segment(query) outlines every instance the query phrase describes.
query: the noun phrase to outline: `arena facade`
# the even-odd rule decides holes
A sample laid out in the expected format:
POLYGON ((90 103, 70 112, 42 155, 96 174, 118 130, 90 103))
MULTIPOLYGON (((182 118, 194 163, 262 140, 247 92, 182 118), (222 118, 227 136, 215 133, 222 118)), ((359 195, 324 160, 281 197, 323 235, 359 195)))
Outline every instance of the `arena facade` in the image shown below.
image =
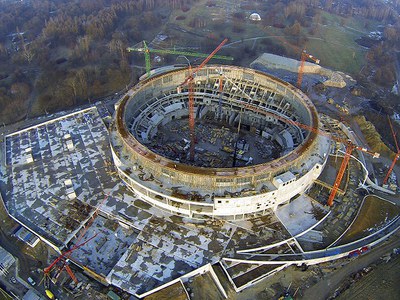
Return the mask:
POLYGON ((111 151, 120 177, 141 198, 152 205, 170 212, 194 218, 215 217, 230 219, 247 219, 264 213, 269 209, 274 209, 307 190, 323 170, 329 153, 330 142, 326 138, 304 128, 303 124, 309 127, 318 128, 320 124, 316 109, 307 96, 291 85, 279 79, 251 69, 232 66, 209 65, 195 73, 193 86, 194 92, 196 124, 196 144, 194 161, 188 158, 189 131, 183 125, 188 119, 188 87, 178 87, 190 75, 187 69, 173 70, 143 81, 129 91, 116 105, 115 118, 110 130, 111 151), (280 153, 277 155, 267 155, 267 151, 280 153), (169 125, 173 122, 178 122, 174 127, 169 125), (217 130, 225 131, 214 135, 217 130), (198 125, 206 130, 198 130, 198 125), (174 134, 175 138, 167 137, 174 134))

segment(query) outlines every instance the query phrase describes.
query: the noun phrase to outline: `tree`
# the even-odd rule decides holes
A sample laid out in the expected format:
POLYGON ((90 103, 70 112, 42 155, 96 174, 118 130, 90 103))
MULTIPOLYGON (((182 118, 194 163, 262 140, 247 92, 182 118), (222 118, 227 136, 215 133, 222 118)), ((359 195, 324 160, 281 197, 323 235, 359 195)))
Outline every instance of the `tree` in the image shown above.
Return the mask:
POLYGON ((292 2, 284 8, 284 14, 285 18, 287 18, 291 17, 296 19, 297 20, 303 20, 305 16, 306 9, 306 5, 304 3, 292 2))
POLYGON ((79 69, 79 70, 75 72, 70 72, 72 73, 67 79, 65 83, 65 86, 69 88, 71 90, 74 103, 79 99, 83 99, 87 98, 88 94, 88 85, 87 74, 85 70, 83 69, 79 69))
POLYGON ((113 34, 112 39, 109 43, 108 45, 110 53, 114 53, 122 59, 126 59, 126 54, 127 42, 125 37, 121 32, 117 32, 113 34))
POLYGON ((18 26, 17 28, 17 33, 18 35, 22 46, 23 56, 28 63, 29 64, 31 63, 34 55, 34 53, 30 50, 25 42, 25 40, 23 34, 20 32, 18 26))
POLYGON ((7 49, 2 42, 1 44, 0 42, 0 57, 6 57, 7 55, 7 49))
POLYGON ((74 49, 74 56, 79 59, 80 59, 84 62, 88 62, 89 61, 90 47, 92 43, 92 40, 90 36, 86 35, 78 37, 77 42, 74 49))
POLYGON ((391 44, 393 45, 399 42, 400 42, 400 29, 397 27, 389 25, 390 26, 386 26, 384 30, 384 36, 387 41, 391 44))
POLYGON ((19 101, 24 101, 29 97, 30 93, 30 88, 28 84, 23 82, 16 82, 18 83, 13 83, 11 86, 10 91, 13 96, 13 98, 19 101))
POLYGON ((377 69, 374 75, 374 81, 383 86, 391 87, 396 79, 396 75, 394 67, 392 64, 388 64, 377 69))
POLYGON ((295 21, 295 22, 292 26, 285 28, 285 33, 289 35, 295 36, 299 36, 301 32, 301 26, 299 22, 297 21, 295 21))

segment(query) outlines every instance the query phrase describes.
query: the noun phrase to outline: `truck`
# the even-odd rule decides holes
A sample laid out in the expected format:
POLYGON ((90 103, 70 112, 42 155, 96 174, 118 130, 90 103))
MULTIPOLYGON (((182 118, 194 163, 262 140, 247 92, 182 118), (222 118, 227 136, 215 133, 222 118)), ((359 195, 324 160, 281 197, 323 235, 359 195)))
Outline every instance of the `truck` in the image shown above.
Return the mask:
POLYGON ((361 251, 357 249, 353 251, 352 251, 348 254, 348 258, 352 258, 357 257, 361 254, 361 251))
POLYGON ((47 297, 50 299, 54 300, 55 298, 54 294, 49 290, 47 288, 45 291, 47 297))

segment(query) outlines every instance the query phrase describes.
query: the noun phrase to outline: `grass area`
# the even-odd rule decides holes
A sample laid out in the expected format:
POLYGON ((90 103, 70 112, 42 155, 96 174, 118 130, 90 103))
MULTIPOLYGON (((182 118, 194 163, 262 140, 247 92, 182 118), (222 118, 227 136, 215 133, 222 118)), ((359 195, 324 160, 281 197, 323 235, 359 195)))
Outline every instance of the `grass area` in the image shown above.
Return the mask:
POLYGON ((380 153, 381 156, 389 157, 392 159, 394 158, 394 154, 386 145, 382 140, 380 135, 376 130, 375 126, 370 122, 366 120, 365 116, 357 116, 353 118, 358 124, 368 144, 371 148, 374 151, 380 153))
MULTIPOLYGON (((247 15, 245 19, 240 21, 236 21, 237 28, 240 28, 241 32, 235 32, 235 23, 232 17, 232 10, 240 11, 239 6, 235 5, 227 11, 225 1, 217 1, 217 5, 212 7, 207 7, 207 1, 203 0, 194 2, 189 11, 185 12, 179 9, 172 12, 169 19, 169 23, 182 27, 184 29, 206 37, 211 36, 216 39, 216 42, 221 40, 225 37, 229 39, 230 42, 248 38, 251 37, 262 36, 266 34, 266 28, 259 23, 248 20, 247 15), (203 26, 193 27, 193 19, 205 21, 203 26), (185 19, 179 20, 180 17, 185 19)), ((187 37, 189 36, 184 34, 181 36, 176 36, 182 40, 179 40, 180 46, 187 44, 193 46, 193 42, 198 42, 199 36, 193 36, 193 40, 187 37)))
POLYGON ((365 56, 366 50, 356 43, 355 40, 373 30, 379 25, 379 22, 358 17, 344 18, 340 16, 334 15, 321 10, 321 17, 324 24, 319 24, 319 34, 315 37, 321 39, 315 39, 310 38, 306 45, 307 50, 321 60, 321 65, 337 70, 352 74, 357 74, 365 63, 365 56))
MULTIPOLYGON (((365 20, 352 18, 344 18, 324 12, 322 12, 323 24, 313 24, 310 26, 319 26, 315 36, 310 35, 307 28, 303 28, 303 33, 308 37, 308 41, 305 46, 308 51, 321 60, 321 65, 330 68, 352 74, 357 74, 361 69, 365 61, 365 50, 354 41, 359 37, 369 31, 364 28, 365 20)), ((266 37, 271 36, 270 41, 274 43, 282 45, 287 49, 287 53, 293 53, 292 47, 287 44, 281 43, 275 36, 283 36, 285 40, 290 42, 292 37, 286 36, 284 29, 263 26, 262 23, 252 22, 246 18, 240 22, 236 21, 236 28, 232 18, 225 19, 226 10, 222 4, 211 8, 206 6, 206 1, 197 1, 188 12, 184 12, 181 10, 174 10, 170 16, 169 22, 190 31, 206 36, 212 35, 217 40, 228 37, 230 41, 246 40, 247 38, 258 37, 266 37), (204 27, 200 28, 193 28, 192 24, 194 18, 204 20, 204 27), (186 18, 182 20, 177 20, 180 16, 186 18), (239 26, 241 31, 237 32, 239 26)), ((177 43, 181 44, 199 42, 199 36, 193 36, 193 40, 188 39, 188 34, 183 34, 181 38, 177 43)), ((259 55, 263 52, 263 45, 257 42, 256 50, 259 55)), ((252 41, 242 45, 240 44, 235 45, 235 47, 253 47, 252 41)), ((376 25, 374 22, 370 27, 376 25)))
POLYGON ((310 37, 308 42, 306 44, 306 49, 321 60, 321 65, 337 70, 352 74, 356 74, 361 70, 362 66, 365 62, 364 56, 366 51, 358 45, 355 41, 361 34, 356 34, 336 23, 331 25, 323 26, 319 26, 320 30, 319 37, 313 38, 310 37))
POLYGON ((399 208, 391 203, 375 196, 369 196, 366 197, 358 216, 345 235, 341 239, 339 244, 346 244, 364 237, 368 236, 372 230, 376 231, 376 229, 382 226, 390 220, 397 216, 400 212, 399 208))
POLYGON ((348 29, 356 31, 366 34, 371 30, 373 30, 380 24, 379 21, 371 19, 367 19, 362 17, 356 17, 358 18, 351 17, 345 18, 337 15, 331 14, 325 11, 321 11, 321 17, 325 19, 328 25, 337 24, 342 24, 348 29))
POLYGON ((365 62, 364 53, 361 49, 356 49, 357 46, 348 35, 341 33, 333 28, 325 29, 325 37, 323 40, 317 39, 310 39, 306 44, 306 49, 314 56, 320 59, 322 66, 352 74, 355 74, 359 72, 365 62))

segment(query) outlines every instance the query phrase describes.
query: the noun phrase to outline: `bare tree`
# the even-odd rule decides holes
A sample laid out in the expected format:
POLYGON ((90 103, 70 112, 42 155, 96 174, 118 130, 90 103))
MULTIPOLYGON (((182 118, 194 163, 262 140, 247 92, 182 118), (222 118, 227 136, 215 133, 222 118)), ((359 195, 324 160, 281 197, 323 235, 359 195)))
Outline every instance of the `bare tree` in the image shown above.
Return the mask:
POLYGON ((32 61, 34 56, 34 54, 28 47, 26 43, 24 38, 23 33, 20 32, 18 26, 17 28, 17 33, 20 39, 22 47, 23 53, 23 55, 25 59, 28 63, 29 65, 32 61))

